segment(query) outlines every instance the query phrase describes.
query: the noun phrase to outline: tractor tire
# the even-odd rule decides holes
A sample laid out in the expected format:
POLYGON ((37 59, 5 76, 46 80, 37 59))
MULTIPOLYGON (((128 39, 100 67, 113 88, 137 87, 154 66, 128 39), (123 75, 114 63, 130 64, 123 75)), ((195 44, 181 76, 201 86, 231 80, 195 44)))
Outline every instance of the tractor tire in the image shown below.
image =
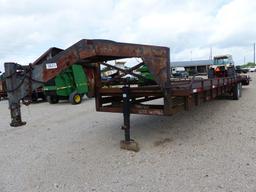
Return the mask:
POLYGON ((211 67, 208 71, 208 79, 212 79, 215 78, 215 75, 213 67, 212 69, 211 67))
POLYGON ((82 96, 76 92, 74 92, 70 94, 69 97, 69 102, 74 105, 79 104, 82 102, 82 96))
POLYGON ((55 104, 59 102, 59 100, 57 96, 47 96, 47 101, 51 104, 55 104))
POLYGON ((242 89, 241 83, 237 83, 233 88, 233 100, 239 100, 239 97, 243 96, 242 95, 242 91, 241 87, 242 89))

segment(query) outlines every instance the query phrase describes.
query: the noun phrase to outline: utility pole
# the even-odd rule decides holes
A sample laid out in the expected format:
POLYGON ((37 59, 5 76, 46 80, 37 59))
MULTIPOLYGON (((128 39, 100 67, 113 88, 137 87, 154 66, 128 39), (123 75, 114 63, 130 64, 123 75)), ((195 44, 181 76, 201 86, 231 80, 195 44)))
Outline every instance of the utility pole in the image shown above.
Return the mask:
POLYGON ((210 47, 210 53, 209 60, 212 60, 212 47, 210 47))
POLYGON ((246 63, 246 57, 244 55, 244 66, 246 63))
POLYGON ((254 66, 255 64, 255 43, 253 44, 254 56, 253 60, 254 62, 254 66))

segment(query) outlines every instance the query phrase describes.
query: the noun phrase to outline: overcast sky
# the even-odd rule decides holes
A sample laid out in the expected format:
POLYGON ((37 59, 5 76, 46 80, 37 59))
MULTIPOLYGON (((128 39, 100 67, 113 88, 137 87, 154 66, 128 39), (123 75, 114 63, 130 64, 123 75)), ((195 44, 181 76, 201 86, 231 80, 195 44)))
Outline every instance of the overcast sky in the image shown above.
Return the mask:
POLYGON ((256 40, 256 0, 250 0, 140 0, 45 0, 41 1, 31 0, 0 0, 0 70, 2 70, 4 62, 11 61, 26 64, 32 62, 51 46, 59 47, 64 49, 73 44, 81 39, 110 39, 115 41, 148 44, 161 45, 170 47, 171 53, 171 60, 175 61, 179 60, 202 59, 208 59, 210 54, 210 47, 213 47, 213 55, 232 53, 237 64, 243 63, 245 58, 246 62, 253 61, 253 44, 256 40))

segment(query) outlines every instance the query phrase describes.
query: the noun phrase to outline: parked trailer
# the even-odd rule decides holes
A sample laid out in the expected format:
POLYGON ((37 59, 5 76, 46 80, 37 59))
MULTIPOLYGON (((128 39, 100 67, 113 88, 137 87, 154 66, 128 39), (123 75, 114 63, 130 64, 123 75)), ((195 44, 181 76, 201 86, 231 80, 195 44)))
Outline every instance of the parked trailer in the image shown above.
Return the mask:
POLYGON ((20 105, 20 101, 28 92, 29 88, 35 89, 43 83, 53 78, 57 75, 64 69, 75 63, 80 63, 89 68, 93 70, 94 75, 96 110, 103 112, 112 112, 123 113, 124 124, 122 128, 125 134, 125 138, 121 143, 121 148, 137 151, 139 150, 138 144, 130 138, 130 114, 159 115, 173 115, 182 110, 191 110, 192 107, 213 99, 219 96, 228 96, 236 100, 241 96, 241 84, 242 80, 241 76, 206 79, 170 80, 170 57, 169 48, 165 47, 135 44, 121 43, 105 40, 82 40, 53 57, 35 66, 28 71, 24 71, 22 75, 17 73, 18 64, 12 63, 5 63, 5 71, 10 77, 7 81, 7 88, 14 91, 8 93, 12 121, 10 126, 20 126, 26 124, 21 120, 20 105), (106 62, 113 60, 134 57, 141 58, 142 62, 129 69, 121 69, 106 62), (149 80, 142 75, 135 72, 143 65, 146 65, 153 77, 154 81, 151 85, 147 83, 143 86, 141 79, 149 80), (101 79, 101 65, 123 72, 118 75, 110 79, 101 79), (163 98, 163 104, 152 104, 147 102, 163 98), (88 67, 93 63, 96 63, 92 69, 88 67), (128 75, 136 78, 123 78, 128 75))
POLYGON ((0 80, 0 100, 5 99, 7 98, 6 85, 4 80, 0 80))

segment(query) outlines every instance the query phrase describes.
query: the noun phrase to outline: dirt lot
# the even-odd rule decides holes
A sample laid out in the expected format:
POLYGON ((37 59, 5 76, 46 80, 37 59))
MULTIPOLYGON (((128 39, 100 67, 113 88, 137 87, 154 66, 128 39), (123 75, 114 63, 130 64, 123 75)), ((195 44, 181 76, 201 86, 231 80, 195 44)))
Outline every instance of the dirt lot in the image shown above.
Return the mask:
POLYGON ((55 105, 50 105, 46 103, 33 104, 28 107, 22 107, 23 119, 28 122, 27 126, 16 128, 9 127, 9 112, 7 108, 7 101, 0 101, 0 192, 46 192, 51 191, 80 192, 94 191, 103 192, 138 191, 153 192, 174 191, 195 192, 223 191, 227 192, 256 191, 256 85, 256 75, 252 75, 254 81, 251 86, 243 88, 243 96, 239 101, 227 100, 218 100, 206 103, 188 112, 183 112, 171 117, 144 116, 132 115, 132 137, 140 143, 141 152, 135 153, 119 149, 119 142, 123 137, 123 133, 120 129, 122 118, 122 114, 101 113, 95 112, 94 100, 85 99, 81 105, 73 106, 67 103, 62 103, 55 105))

